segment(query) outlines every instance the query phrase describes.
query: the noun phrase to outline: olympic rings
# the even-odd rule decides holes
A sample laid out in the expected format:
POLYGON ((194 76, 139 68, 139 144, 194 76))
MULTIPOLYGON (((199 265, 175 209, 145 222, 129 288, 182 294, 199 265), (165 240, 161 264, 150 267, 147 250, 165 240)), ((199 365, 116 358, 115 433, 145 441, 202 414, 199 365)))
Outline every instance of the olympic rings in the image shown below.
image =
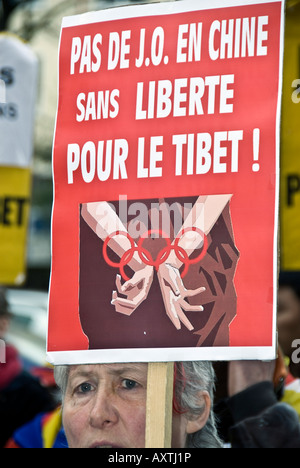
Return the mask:
MULTIPOLYGON (((189 266, 195 264, 200 263, 200 262, 205 256, 207 252, 208 248, 208 241, 207 237, 204 232, 199 229, 196 227, 190 227, 192 228, 187 228, 182 230, 179 235, 176 239, 174 245, 175 251, 179 249, 179 243, 180 241, 186 233, 191 232, 195 232, 201 236, 203 240, 203 246, 199 256, 193 259, 188 258, 188 262, 184 262, 186 268, 185 269, 181 276, 183 278, 185 277, 188 271, 189 266)), ((178 255, 176 254, 179 259, 180 259, 178 255)))
POLYGON ((161 230, 150 230, 141 236, 137 246, 135 244, 129 233, 121 231, 117 231, 111 234, 105 239, 103 247, 103 256, 107 264, 115 268, 119 268, 121 275, 125 281, 129 281, 130 278, 125 274, 125 267, 130 263, 133 258, 135 253, 138 253, 140 260, 145 264, 156 268, 157 272, 161 264, 166 263, 172 251, 174 251, 178 259, 184 265, 184 269, 180 276, 184 278, 187 274, 190 266, 198 263, 203 259, 207 252, 208 248, 208 239, 204 232, 195 227, 183 229, 177 237, 172 245, 171 240, 165 232, 161 230), (108 257, 107 249, 110 241, 116 236, 122 236, 127 238, 130 243, 130 249, 125 252, 119 263, 113 261, 108 257), (200 254, 195 259, 190 259, 188 254, 184 248, 179 245, 185 234, 190 232, 195 232, 201 236, 203 244, 200 254), (153 259, 151 253, 146 249, 143 246, 145 240, 154 234, 157 234, 165 240, 167 245, 158 254, 156 260, 153 259))
POLYGON ((152 236, 154 234, 158 234, 165 239, 167 243, 167 247, 163 250, 167 249, 168 254, 166 258, 168 258, 170 254, 171 250, 171 241, 170 239, 164 231, 160 230, 150 230, 141 236, 141 237, 138 244, 138 251, 141 261, 142 261, 148 265, 155 267, 158 272, 158 270, 160 265, 165 262, 165 258, 164 260, 165 255, 160 255, 162 251, 158 254, 156 261, 154 261, 150 253, 144 249, 143 248, 143 244, 145 239, 152 236), (146 251, 149 256, 150 256, 150 260, 149 258, 145 253, 146 251))
POLYGON ((104 241, 103 250, 103 256, 107 264, 115 268, 120 268, 120 272, 124 280, 128 282, 129 278, 125 273, 124 269, 126 265, 128 265, 132 259, 136 250, 135 244, 129 233, 121 231, 116 231, 108 236, 104 241), (131 244, 131 248, 125 252, 121 259, 120 263, 113 262, 109 257, 107 253, 107 248, 109 243, 113 238, 118 236, 122 236, 127 238, 131 244))

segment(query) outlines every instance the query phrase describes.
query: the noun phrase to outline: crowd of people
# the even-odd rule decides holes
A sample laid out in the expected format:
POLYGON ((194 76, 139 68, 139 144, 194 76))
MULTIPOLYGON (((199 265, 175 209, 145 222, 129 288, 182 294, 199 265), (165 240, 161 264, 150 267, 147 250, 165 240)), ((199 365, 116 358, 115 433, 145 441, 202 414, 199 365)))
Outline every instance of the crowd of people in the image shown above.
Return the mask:
MULTIPOLYGON (((271 362, 249 361, 215 362, 179 362, 174 364, 173 431, 172 448, 300 448, 300 365, 295 356, 294 344, 300 337, 300 275, 296 273, 281 273, 279 283, 278 306, 278 319, 279 347, 277 360, 271 362)), ((6 363, 0 365, 0 446, 7 448, 68 448, 105 446, 109 447, 140 448, 145 446, 145 434, 147 379, 147 364, 103 364, 84 366, 58 366, 54 370, 46 369, 56 380, 49 378, 43 381, 42 373, 29 373, 24 370, 18 351, 6 342, 6 363), (60 388, 61 398, 58 404, 56 390, 60 388)), ((4 289, 0 288, 0 339, 5 339, 11 317, 4 289)))

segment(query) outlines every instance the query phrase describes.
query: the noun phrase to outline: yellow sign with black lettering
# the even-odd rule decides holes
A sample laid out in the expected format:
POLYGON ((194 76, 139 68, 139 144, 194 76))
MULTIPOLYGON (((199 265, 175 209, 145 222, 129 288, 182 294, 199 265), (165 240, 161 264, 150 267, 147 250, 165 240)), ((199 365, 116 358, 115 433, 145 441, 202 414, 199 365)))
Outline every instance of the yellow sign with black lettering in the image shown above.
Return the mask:
POLYGON ((27 236, 29 215, 29 211, 31 188, 31 173, 30 169, 26 169, 5 167, 0 167, 0 284, 11 285, 19 285, 23 283, 25 279, 27 236))
POLYGON ((283 92, 282 117, 281 148, 281 204, 280 208, 281 222, 281 268, 284 270, 300 270, 300 138, 299 134, 300 122, 300 2, 290 2, 287 9, 285 47, 283 92))

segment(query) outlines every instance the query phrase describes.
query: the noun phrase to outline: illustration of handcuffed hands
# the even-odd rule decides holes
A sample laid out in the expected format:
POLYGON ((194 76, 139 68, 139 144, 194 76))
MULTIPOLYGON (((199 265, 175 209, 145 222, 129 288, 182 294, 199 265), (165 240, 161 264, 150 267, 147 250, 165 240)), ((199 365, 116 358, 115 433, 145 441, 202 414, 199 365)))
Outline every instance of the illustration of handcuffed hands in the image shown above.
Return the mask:
POLYGON ((201 287, 195 290, 187 290, 184 285, 181 277, 179 269, 169 264, 165 263, 160 266, 158 272, 158 276, 167 315, 177 329, 181 329, 181 322, 185 325, 187 329, 191 331, 195 328, 188 319, 184 312, 202 312, 204 309, 202 305, 190 305, 185 298, 193 297, 203 293, 206 289, 205 287, 201 287))
MULTIPOLYGON (((167 263, 164 263, 159 266, 157 274, 167 315, 177 330, 181 330, 181 323, 191 332, 194 328, 184 312, 201 312, 204 310, 202 305, 190 305, 185 298, 194 297, 204 292, 207 288, 201 287, 195 290, 187 290, 184 285, 178 268, 167 263)), ((117 291, 113 291, 112 302, 117 312, 130 316, 147 298, 152 285, 155 271, 154 267, 146 265, 140 270, 134 273, 133 277, 122 285, 121 275, 117 275, 116 282, 117 291), (125 296, 125 298, 120 297, 118 294, 125 296)))
POLYGON ((114 305, 117 312, 130 316, 147 298, 152 285, 154 274, 154 267, 145 265, 145 267, 135 273, 133 277, 129 280, 122 284, 121 275, 117 275, 116 279, 116 283, 117 291, 113 291, 112 300, 112 304, 114 305), (122 298, 118 296, 118 293, 122 295, 126 296, 126 298, 122 298))
POLYGON ((90 227, 104 243, 104 251, 106 255, 106 260, 112 267, 119 267, 125 282, 122 283, 121 275, 116 276, 116 289, 112 295, 112 304, 117 312, 129 316, 147 299, 151 288, 156 270, 167 315, 178 331, 182 323, 190 332, 194 328, 184 312, 200 312, 204 310, 202 305, 189 305, 188 298, 197 296, 205 291, 204 286, 194 290, 186 289, 182 279, 186 274, 189 265, 200 262, 207 250, 207 236, 232 196, 228 195, 219 195, 199 196, 184 224, 181 233, 173 243, 167 239, 168 248, 160 253, 159 262, 155 261, 152 265, 143 247, 143 236, 138 248, 128 233, 126 228, 112 207, 106 202, 95 202, 83 204, 81 214, 83 218, 90 227), (107 248, 110 241, 110 247, 121 259, 120 263, 111 262, 107 255, 107 248), (196 259, 191 260, 190 256, 199 246, 199 233, 202 240, 202 251, 196 259), (124 265, 129 266, 134 273, 130 280, 124 273, 124 265), (181 277, 180 268, 185 263, 185 268, 181 277), (186 237, 181 241, 183 245, 178 244, 185 234, 186 237), (128 240, 132 248, 128 251, 128 240), (173 251, 177 252, 175 257, 173 251))

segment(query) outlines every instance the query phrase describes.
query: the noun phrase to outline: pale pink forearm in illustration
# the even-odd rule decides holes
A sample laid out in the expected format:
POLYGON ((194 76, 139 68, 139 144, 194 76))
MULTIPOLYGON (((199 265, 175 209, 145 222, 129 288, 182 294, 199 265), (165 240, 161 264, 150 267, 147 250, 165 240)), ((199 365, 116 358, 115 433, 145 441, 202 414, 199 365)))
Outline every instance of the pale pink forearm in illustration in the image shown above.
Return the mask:
MULTIPOLYGON (((111 235, 116 232, 123 232, 127 233, 127 229, 111 206, 106 202, 90 202, 92 203, 83 204, 81 213, 84 220, 103 242, 111 235)), ((122 236, 114 236, 109 243, 109 247, 121 258, 127 252, 130 247, 129 240, 122 236)), ((135 272, 144 268, 144 265, 136 252, 128 265, 135 272)))
MULTIPOLYGON (((202 306, 192 306, 184 299, 186 298, 199 295, 206 290, 202 287, 195 290, 187 290, 184 285, 179 270, 183 264, 173 250, 165 263, 159 266, 158 276, 167 315, 178 330, 181 329, 182 322, 191 332, 194 328, 183 311, 190 312, 200 312, 204 310, 202 306)), ((201 231, 207 236, 219 218, 225 207, 231 199, 231 195, 213 195, 199 197, 185 221, 181 230, 182 238, 178 245, 185 250, 189 257, 192 255, 195 250, 203 247, 204 241, 197 231, 191 231, 190 228, 196 228, 201 231), (184 233, 185 229, 188 232, 184 233)))
MULTIPOLYGON (((197 228, 207 236, 219 218, 224 209, 233 195, 211 195, 209 196, 200 196, 197 200, 182 226, 181 233, 193 227, 197 228)), ((185 233, 179 243, 179 246, 183 248, 190 257, 196 249, 202 248, 200 236, 198 232, 190 231, 185 233)), ((177 268, 180 269, 183 264, 173 251, 171 253, 167 262, 177 268)))
MULTIPOLYGON (((120 274, 116 278, 116 286, 117 290, 112 292, 112 302, 117 312, 130 316, 148 296, 152 284, 154 273, 153 267, 145 265, 141 260, 139 256, 135 253, 132 259, 127 265, 134 271, 133 277, 122 285, 120 274), (126 298, 118 297, 117 291, 121 294, 126 298)), ((83 204, 81 213, 84 220, 103 242, 111 235, 117 232, 127 233, 127 229, 121 221, 112 207, 106 202, 96 202, 92 203, 83 204)), ((109 246, 121 259, 131 245, 125 236, 116 235, 109 241, 109 246)))

